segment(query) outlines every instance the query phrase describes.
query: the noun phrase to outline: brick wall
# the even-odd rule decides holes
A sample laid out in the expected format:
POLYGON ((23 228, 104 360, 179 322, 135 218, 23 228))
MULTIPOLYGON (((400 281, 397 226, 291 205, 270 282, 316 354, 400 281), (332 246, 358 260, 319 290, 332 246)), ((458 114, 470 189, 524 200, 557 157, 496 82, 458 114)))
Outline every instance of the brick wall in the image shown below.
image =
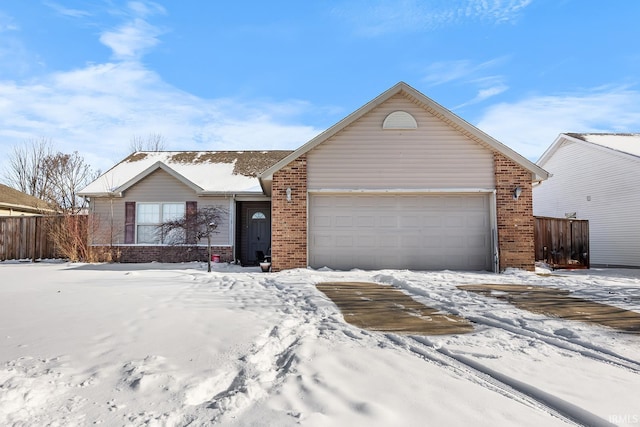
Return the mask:
POLYGON ((534 219, 532 209, 532 192, 531 173, 499 153, 494 153, 495 176, 496 182, 498 238, 500 260, 499 267, 500 271, 510 268, 516 268, 533 271, 535 266, 534 229, 534 219), (522 193, 516 201, 513 196, 513 191, 517 187, 521 187, 522 193))
POLYGON ((307 167, 306 154, 298 158, 274 174, 272 184, 272 271, 279 271, 294 268, 305 268, 307 264, 307 167), (287 201, 287 188, 291 188, 291 201, 287 201))
MULTIPOLYGON (((117 246, 113 248, 113 257, 114 261, 125 263, 142 263, 151 262, 176 263, 183 262, 202 261, 206 262, 208 257, 208 248, 205 246, 145 246, 134 245, 130 246, 117 246)), ((229 262, 233 261, 233 248, 228 246, 220 247, 221 246, 212 247, 212 254, 220 255, 222 262, 229 262)))

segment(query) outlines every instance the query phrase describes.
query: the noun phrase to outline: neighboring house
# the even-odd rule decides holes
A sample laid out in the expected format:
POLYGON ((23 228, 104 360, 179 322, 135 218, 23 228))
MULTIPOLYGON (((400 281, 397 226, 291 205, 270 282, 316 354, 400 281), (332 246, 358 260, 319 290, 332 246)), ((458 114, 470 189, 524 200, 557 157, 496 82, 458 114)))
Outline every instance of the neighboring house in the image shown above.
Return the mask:
POLYGON ((402 81, 295 151, 174 153, 137 153, 124 160, 81 192, 90 198, 91 212, 97 217, 103 232, 94 243, 116 245, 124 261, 168 260, 162 254, 172 253, 175 261, 186 259, 184 247, 181 255, 161 242, 148 240, 144 229, 160 222, 165 209, 174 213, 205 205, 224 205, 229 211, 229 222, 219 225, 215 244, 224 261, 240 259, 244 265, 257 261, 255 251, 271 252, 273 271, 294 268, 314 267, 378 269, 385 268, 479 270, 501 271, 508 267, 534 269, 534 221, 532 211, 532 183, 547 179, 547 172, 406 84, 402 81))
POLYGON ((80 195, 89 198, 90 217, 93 221, 91 244, 116 247, 116 258, 124 262, 181 261, 204 259, 206 238, 201 240, 198 246, 186 251, 184 247, 166 244, 156 232, 157 226, 166 220, 186 215, 187 211, 210 207, 219 207, 227 213, 212 235, 212 243, 215 254, 223 261, 239 260, 244 264, 254 264, 260 260, 255 256, 258 250, 268 255, 271 238, 271 202, 263 193, 257 175, 292 151, 255 151, 233 152, 222 151, 218 152, 137 152, 127 157, 81 191, 80 195))
POLYGON ((536 164, 550 172, 550 179, 534 188, 534 213, 539 216, 558 217, 572 217, 589 220, 590 266, 625 266, 640 267, 640 138, 640 134, 566 133, 559 135, 536 164))
POLYGON ((47 202, 35 197, 19 191, 0 183, 0 216, 30 216, 55 213, 55 210, 51 209, 47 202))

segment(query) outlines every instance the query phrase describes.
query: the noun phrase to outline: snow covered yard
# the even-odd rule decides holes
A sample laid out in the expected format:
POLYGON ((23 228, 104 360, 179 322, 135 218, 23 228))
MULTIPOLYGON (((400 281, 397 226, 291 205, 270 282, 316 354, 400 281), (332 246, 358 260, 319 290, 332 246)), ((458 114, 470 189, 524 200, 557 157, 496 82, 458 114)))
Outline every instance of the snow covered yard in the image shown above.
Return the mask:
POLYGON ((448 272, 296 270, 267 274, 220 263, 212 274, 201 264, 100 265, 55 263, 0 263, 0 425, 32 426, 115 425, 199 426, 204 425, 327 426, 454 425, 640 425, 640 335, 628 334, 590 324, 553 318, 520 310, 504 301, 455 288, 463 284, 529 284, 570 290, 577 296, 640 312, 640 270, 587 270, 543 276, 516 271, 501 275, 448 272), (392 285, 430 306, 474 321, 473 333, 438 336, 408 336, 362 330, 346 323, 335 305, 314 286, 325 281, 367 281, 392 285))

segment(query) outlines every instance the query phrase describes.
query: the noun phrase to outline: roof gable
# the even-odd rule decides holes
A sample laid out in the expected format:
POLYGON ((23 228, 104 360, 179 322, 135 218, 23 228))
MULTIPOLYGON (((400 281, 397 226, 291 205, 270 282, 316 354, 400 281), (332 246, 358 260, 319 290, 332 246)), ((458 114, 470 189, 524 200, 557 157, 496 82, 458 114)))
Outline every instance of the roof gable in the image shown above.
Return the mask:
POLYGON ((292 151, 245 151, 241 152, 219 151, 181 151, 179 152, 137 152, 127 157, 82 190, 79 195, 94 197, 109 196, 119 197, 125 191, 160 168, 199 194, 262 193, 257 176, 262 171, 292 151))
POLYGON ((434 115, 473 140, 492 150, 500 153, 531 172, 536 180, 543 180, 548 178, 548 173, 540 167, 472 125, 407 84, 400 82, 346 117, 330 128, 320 134, 295 151, 264 171, 259 177, 263 188, 269 190, 273 174, 294 160, 323 143, 365 115, 397 94, 402 94, 421 106, 434 115))
POLYGON ((542 167, 547 162, 563 144, 569 142, 581 144, 585 144, 598 149, 624 156, 630 156, 634 158, 640 158, 640 133, 562 133, 556 139, 542 155, 536 163, 542 167))

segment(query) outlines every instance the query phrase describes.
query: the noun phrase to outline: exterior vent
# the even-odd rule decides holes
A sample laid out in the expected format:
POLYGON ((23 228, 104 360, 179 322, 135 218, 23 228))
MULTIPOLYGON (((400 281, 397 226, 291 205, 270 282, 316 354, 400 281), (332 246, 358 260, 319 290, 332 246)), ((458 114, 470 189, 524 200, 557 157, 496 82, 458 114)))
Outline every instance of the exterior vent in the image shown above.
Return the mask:
POLYGON ((414 117, 410 114, 404 111, 396 111, 389 114, 385 119, 383 123, 383 129, 417 129, 417 123, 414 117))

